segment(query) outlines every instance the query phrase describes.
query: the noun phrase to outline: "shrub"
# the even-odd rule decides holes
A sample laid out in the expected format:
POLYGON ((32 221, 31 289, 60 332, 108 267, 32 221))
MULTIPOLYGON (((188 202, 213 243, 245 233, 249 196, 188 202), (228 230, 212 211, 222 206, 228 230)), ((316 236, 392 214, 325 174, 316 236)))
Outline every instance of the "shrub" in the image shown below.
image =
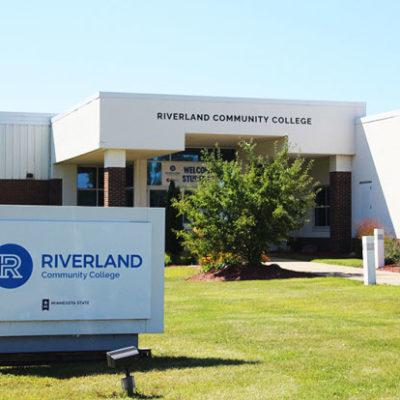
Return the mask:
POLYGON ((167 266, 171 264, 172 263, 172 259, 170 255, 167 253, 165 253, 165 266, 167 266))
POLYGON ((177 236, 177 232, 183 229, 182 216, 178 215, 178 211, 172 205, 174 199, 179 199, 180 195, 180 189, 175 186, 175 182, 172 180, 169 185, 166 202, 165 213, 165 248, 166 252, 170 255, 174 263, 182 251, 181 240, 177 236))
POLYGON ((221 253, 205 256, 200 258, 200 264, 204 272, 221 270, 230 266, 238 265, 241 261, 239 257, 231 253, 225 253, 221 252, 221 253))
POLYGON ((379 228, 383 228, 382 224, 378 220, 374 219, 365 219, 360 222, 357 226, 356 237, 353 242, 353 248, 354 252, 358 258, 362 258, 362 236, 373 236, 374 232, 374 229, 379 228))
POLYGON ((179 255, 174 258, 174 263, 176 263, 178 265, 192 265, 197 264, 197 261, 195 257, 188 253, 186 249, 183 249, 183 250, 179 255))
POLYGON ((385 237, 385 264, 398 264, 400 261, 400 244, 398 239, 389 237, 385 237))
POLYGON ((356 237, 360 239, 364 236, 373 236, 374 232, 374 229, 378 228, 379 229, 383 228, 382 224, 377 220, 373 219, 365 219, 360 222, 357 226, 356 235, 356 237))
POLYGON ((204 263, 205 268, 220 268, 231 263, 255 267, 261 264, 262 254, 268 254, 269 244, 278 245, 289 238, 289 233, 301 227, 304 223, 309 209, 313 206, 315 197, 314 180, 310 175, 311 163, 301 158, 292 158, 289 154, 289 148, 287 140, 280 150, 276 149, 275 158, 257 155, 255 151, 255 144, 251 142, 240 142, 240 148, 244 157, 240 159, 238 153, 233 161, 224 161, 218 147, 212 152, 203 151, 206 167, 206 171, 193 193, 173 202, 181 214, 189 220, 188 229, 180 232, 186 248, 199 259, 211 256, 210 263, 204 263))

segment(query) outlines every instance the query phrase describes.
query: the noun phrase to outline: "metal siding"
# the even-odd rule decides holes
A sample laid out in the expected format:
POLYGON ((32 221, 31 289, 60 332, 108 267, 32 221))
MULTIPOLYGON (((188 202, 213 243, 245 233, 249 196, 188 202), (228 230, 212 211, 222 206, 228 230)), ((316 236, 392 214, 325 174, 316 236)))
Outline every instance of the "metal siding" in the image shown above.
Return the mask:
POLYGON ((5 130, 5 125, 0 125, 0 179, 5 179, 6 173, 5 175, 6 165, 6 156, 5 158, 6 150, 5 130))
POLYGON ((6 123, 0 125, 0 179, 25 179, 27 173, 33 173, 35 179, 49 179, 50 147, 50 126, 43 124, 16 124, 6 123))

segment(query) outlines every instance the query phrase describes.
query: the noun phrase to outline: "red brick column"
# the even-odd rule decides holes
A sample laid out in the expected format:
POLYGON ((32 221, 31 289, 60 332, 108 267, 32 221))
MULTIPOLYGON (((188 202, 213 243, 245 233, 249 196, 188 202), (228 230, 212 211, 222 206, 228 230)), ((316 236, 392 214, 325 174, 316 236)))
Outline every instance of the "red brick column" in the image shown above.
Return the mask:
POLYGON ((351 218, 352 218, 351 211, 351 172, 330 172, 330 244, 331 250, 335 253, 346 254, 350 252, 351 248, 351 225, 352 227, 351 218))
POLYGON ((104 207, 126 207, 126 192, 125 188, 126 184, 126 169, 119 167, 109 167, 104 169, 104 207))

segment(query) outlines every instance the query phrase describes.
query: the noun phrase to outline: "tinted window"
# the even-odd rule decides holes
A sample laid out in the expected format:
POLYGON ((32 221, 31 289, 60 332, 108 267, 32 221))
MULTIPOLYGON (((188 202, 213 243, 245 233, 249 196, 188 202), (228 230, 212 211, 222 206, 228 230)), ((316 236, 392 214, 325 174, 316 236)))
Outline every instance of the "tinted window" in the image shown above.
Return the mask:
POLYGON ((97 187, 97 170, 96 168, 84 167, 79 167, 78 170, 77 183, 78 189, 92 189, 97 187))
POLYGON ((161 162, 151 161, 152 162, 148 162, 148 166, 147 183, 149 185, 161 185, 162 181, 161 170, 161 162))
POLYGON ((87 191, 83 190, 85 191, 78 191, 78 205, 83 206, 96 206, 96 200, 97 192, 95 191, 87 191))

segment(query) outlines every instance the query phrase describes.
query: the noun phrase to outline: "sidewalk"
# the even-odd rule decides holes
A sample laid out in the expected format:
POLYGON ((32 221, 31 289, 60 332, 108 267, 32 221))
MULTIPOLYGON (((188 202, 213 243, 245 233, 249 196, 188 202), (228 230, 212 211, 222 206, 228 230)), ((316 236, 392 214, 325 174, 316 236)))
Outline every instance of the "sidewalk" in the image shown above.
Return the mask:
MULTIPOLYGON (((363 281, 363 269, 361 268, 340 266, 318 263, 278 258, 273 258, 271 262, 279 264, 282 268, 302 272, 310 272, 318 274, 322 276, 327 276, 340 277, 355 280, 363 281)), ((376 270, 377 284, 381 284, 400 285, 400 273, 398 273, 376 270)))

